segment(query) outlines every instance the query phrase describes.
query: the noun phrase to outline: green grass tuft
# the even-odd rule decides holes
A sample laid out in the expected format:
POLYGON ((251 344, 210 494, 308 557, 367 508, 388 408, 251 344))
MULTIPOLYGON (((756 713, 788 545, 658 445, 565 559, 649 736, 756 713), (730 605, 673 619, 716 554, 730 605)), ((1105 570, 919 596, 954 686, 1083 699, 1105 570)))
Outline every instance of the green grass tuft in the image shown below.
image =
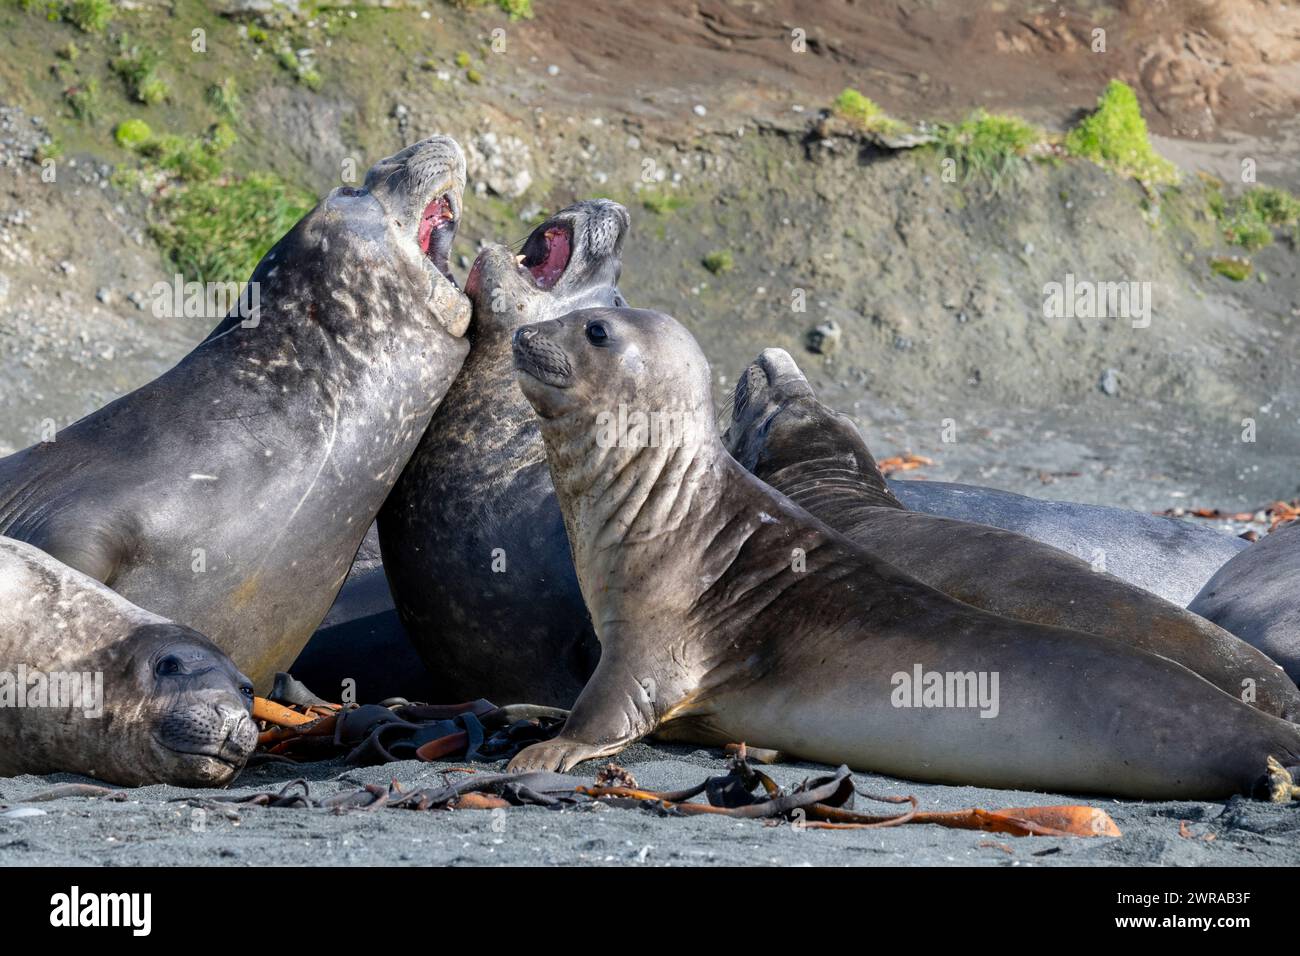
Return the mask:
POLYGON ((718 275, 731 271, 734 266, 734 256, 729 250, 718 250, 706 254, 702 260, 703 266, 713 274, 718 275))
POLYGON ((1021 168, 1021 162, 1030 148, 1045 140, 1043 131, 1020 119, 1012 116, 991 114, 979 109, 959 124, 939 124, 937 134, 939 148, 945 156, 955 161, 959 178, 964 183, 976 178, 988 183, 993 193, 997 192, 1005 180, 1021 168))
POLYGON ((235 77, 227 77, 219 83, 211 85, 208 89, 206 95, 208 102, 218 114, 232 121, 238 120, 242 106, 235 77))
POLYGON ((1149 141, 1147 128, 1135 94, 1131 87, 1118 80, 1111 80, 1098 101, 1097 109, 1066 135, 1065 146, 1070 154, 1085 158, 1123 174, 1130 175, 1150 185, 1173 184, 1179 180, 1177 168, 1155 152, 1149 141))
POLYGON ((83 122, 92 124, 97 120, 100 106, 99 87, 96 79, 92 78, 82 83, 71 86, 64 91, 64 97, 74 117, 83 122))
POLYGON ((1237 282, 1243 281, 1249 277, 1253 267, 1249 260, 1237 257, 1215 257, 1210 259, 1209 265, 1212 271, 1217 274, 1237 282))
POLYGON ((167 196, 158 205, 162 221, 150 229, 156 242, 186 278, 212 282, 246 281, 264 254, 315 205, 315 197, 269 174, 255 174, 234 182, 201 182, 167 196))
POLYGON ((116 13, 112 0, 70 0, 62 4, 58 11, 63 18, 73 23, 84 32, 93 33, 102 33, 116 13))
POLYGON ((903 124, 888 116, 878 104, 854 89, 846 88, 837 96, 832 105, 833 112, 866 132, 872 133, 889 134, 902 132, 905 128, 903 124))
POLYGON ((166 100, 169 94, 168 84, 158 75, 160 56, 157 51, 145 46, 132 44, 129 37, 123 36, 119 41, 120 54, 111 62, 112 69, 123 81, 131 97, 138 102, 148 105, 156 105, 166 100))
POLYGON ((665 190, 647 190, 640 194, 641 204, 648 211, 661 216, 685 207, 689 205, 689 200, 673 192, 665 190))

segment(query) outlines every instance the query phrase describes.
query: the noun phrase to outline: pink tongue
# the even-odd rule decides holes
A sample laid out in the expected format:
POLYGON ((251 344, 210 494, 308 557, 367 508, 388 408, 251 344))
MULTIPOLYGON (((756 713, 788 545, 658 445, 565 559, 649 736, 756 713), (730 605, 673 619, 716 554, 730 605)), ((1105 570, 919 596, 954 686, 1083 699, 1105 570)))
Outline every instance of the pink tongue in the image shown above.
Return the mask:
POLYGON ((541 288, 549 288, 555 284, 563 273, 568 264, 570 256, 570 242, 566 229, 549 229, 545 235, 547 242, 547 256, 542 264, 529 268, 541 288))
POLYGON ((417 240, 422 253, 428 254, 433 230, 449 217, 449 209, 444 198, 432 200, 425 209, 417 233, 417 240))

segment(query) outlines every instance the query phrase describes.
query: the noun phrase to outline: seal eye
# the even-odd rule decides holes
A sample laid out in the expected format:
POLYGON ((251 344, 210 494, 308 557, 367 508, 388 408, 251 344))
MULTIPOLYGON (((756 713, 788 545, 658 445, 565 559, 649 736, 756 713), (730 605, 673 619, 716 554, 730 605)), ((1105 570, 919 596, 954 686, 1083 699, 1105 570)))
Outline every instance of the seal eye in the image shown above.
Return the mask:
POLYGON ((180 673, 181 667, 179 660, 175 656, 169 655, 160 660, 156 666, 156 674, 159 676, 172 676, 180 673))
POLYGON ((253 699, 254 693, 254 689, 251 684, 242 684, 239 689, 242 695, 250 700, 253 699))
POLYGON ((609 338, 609 331, 605 323, 598 321, 593 321, 586 326, 586 337, 593 345, 600 346, 604 346, 608 344, 609 338))

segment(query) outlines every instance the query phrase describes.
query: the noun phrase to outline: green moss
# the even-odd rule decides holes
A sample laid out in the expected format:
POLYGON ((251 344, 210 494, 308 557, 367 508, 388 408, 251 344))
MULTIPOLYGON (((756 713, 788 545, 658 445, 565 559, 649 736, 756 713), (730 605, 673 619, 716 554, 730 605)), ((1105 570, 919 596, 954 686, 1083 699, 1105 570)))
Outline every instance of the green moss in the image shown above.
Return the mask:
POLYGON ((115 139, 119 146, 132 150, 140 149, 153 138, 152 130, 144 120, 138 119, 129 119, 118 124, 114 133, 115 139))
POLYGON ((112 69, 123 81, 131 98, 146 105, 155 105, 167 99, 169 92, 168 84, 158 75, 160 56, 157 51, 148 47, 131 43, 129 37, 123 36, 119 41, 120 54, 111 62, 112 69))
POLYGON ((466 71, 466 78, 468 82, 475 84, 480 84, 482 81, 482 74, 476 69, 472 68, 466 71))
POLYGON ((689 205, 689 200, 676 193, 665 190, 647 190, 640 194, 641 205, 647 210, 657 215, 665 215, 689 205))
POLYGON ((1174 165, 1157 154, 1150 143, 1146 126, 1135 94, 1131 87, 1118 80, 1111 80, 1098 101, 1097 109, 1066 135, 1065 148, 1073 155, 1088 159, 1121 174, 1130 175, 1151 185, 1176 183, 1179 173, 1174 165))
POLYGON ((154 167, 172 174, 185 182, 200 182, 217 177, 223 171, 222 154, 236 142, 233 130, 223 122, 215 125, 205 137, 187 137, 169 134, 153 138, 142 145, 140 151, 154 167))
POLYGON ((1212 257, 1209 262, 1211 270, 1215 273, 1237 282, 1243 281, 1251 275, 1252 265, 1249 260, 1237 257, 1212 257))
POLYGON ((62 4, 59 11, 63 19, 70 21, 86 33, 102 33, 116 13, 111 0, 70 0, 62 4))
POLYGON ((837 96, 832 105, 833 112, 866 132, 886 134, 901 132, 905 128, 902 124, 888 116, 878 104, 854 89, 846 88, 837 96))
POLYGON ((939 148, 946 157, 955 161, 960 182, 977 179, 987 182, 994 193, 999 190, 1004 180, 1018 169, 1030 148, 1044 141, 1045 132, 1014 116, 990 114, 979 109, 959 124, 939 124, 937 135, 939 148))
POLYGON ((469 67, 471 63, 471 57, 469 53, 465 51, 460 51, 455 54, 454 63, 459 68, 464 69, 469 67))
POLYGON ((74 41, 70 41, 58 50, 57 54, 60 58, 69 62, 75 62, 80 55, 80 49, 74 41))
POLYGON ((523 19, 532 19, 534 15, 532 4, 532 0, 497 0, 497 4, 503 11, 507 13, 512 21, 523 19))
POLYGON ((315 205, 315 197, 269 174, 255 174, 236 181, 200 183, 166 196, 159 204, 160 221, 150 231, 166 255, 188 279, 219 282, 247 280, 263 255, 315 205))
POLYGON ((711 251, 702 258, 702 265, 713 274, 718 275, 731 271, 734 267, 734 258, 731 252, 727 250, 711 251))

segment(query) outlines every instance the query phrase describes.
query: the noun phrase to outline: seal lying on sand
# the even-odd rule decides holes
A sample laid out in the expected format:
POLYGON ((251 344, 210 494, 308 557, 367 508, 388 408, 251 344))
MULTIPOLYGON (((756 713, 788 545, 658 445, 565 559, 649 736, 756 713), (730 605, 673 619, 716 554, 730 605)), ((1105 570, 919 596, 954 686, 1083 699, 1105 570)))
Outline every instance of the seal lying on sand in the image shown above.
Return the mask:
POLYGON ((1300 523, 1293 522, 1273 532, 1224 565, 1210 580, 1189 605, 1189 609, 1228 630, 1277 661, 1293 680, 1300 680, 1300 523))
POLYGON ((997 489, 950 482, 887 479, 887 487, 908 510, 993 526, 1041 541, 1093 564, 1104 558, 1105 571, 1180 606, 1186 606, 1217 569, 1248 546, 1247 542, 1233 535, 1177 519, 1118 508, 1035 498, 997 489))
POLYGON ((227 656, 201 635, 134 606, 114 592, 25 543, 0 537, 0 741, 0 777, 29 773, 75 772, 117 784, 224 785, 238 773, 256 745, 257 731, 251 716, 252 687, 227 656))
POLYGON ((537 411, 580 582, 603 650, 596 672, 580 696, 560 737, 531 746, 515 757, 510 769, 568 769, 581 760, 609 755, 648 733, 711 744, 740 740, 803 758, 937 782, 1167 798, 1217 797, 1249 789, 1262 777, 1270 755, 1288 767, 1300 763, 1300 727, 1247 706, 1173 661, 1094 635, 1009 619, 968 606, 911 578, 825 526, 732 460, 715 433, 708 364, 689 333, 668 316, 646 311, 598 309, 519 329, 513 345, 521 387, 537 411), (638 424, 612 436, 604 426, 611 409, 628 409, 638 424))
POLYGON ((853 421, 822 404, 792 358, 782 349, 768 349, 742 373, 736 388, 732 421, 724 439, 730 452, 748 470, 821 521, 909 575, 968 604, 1015 619, 1068 628, 1120 641, 1178 662, 1226 692, 1271 714, 1293 720, 1300 715, 1300 691, 1270 658, 1201 617, 1039 541, 1003 529, 905 510, 892 494, 853 421))
POLYGON ((329 608, 360 542, 465 356, 469 304, 444 274, 464 182, 464 154, 450 138, 433 136, 373 166, 362 188, 336 188, 267 253, 251 277, 261 301, 258 314, 242 319, 237 308, 199 346, 163 376, 59 432, 56 440, 30 447, 0 462, 0 533, 28 541, 117 591, 131 601, 206 634, 263 688, 292 662, 329 608))
POLYGON ((515 385, 510 343, 516 328, 587 306, 623 304, 617 285, 629 215, 621 205, 608 200, 586 200, 562 210, 537 227, 525 242, 521 262, 503 246, 490 246, 479 254, 465 286, 473 304, 470 355, 380 514, 379 531, 384 564, 402 622, 434 677, 433 699, 487 698, 569 707, 593 671, 600 651, 576 578, 535 415, 515 385))

